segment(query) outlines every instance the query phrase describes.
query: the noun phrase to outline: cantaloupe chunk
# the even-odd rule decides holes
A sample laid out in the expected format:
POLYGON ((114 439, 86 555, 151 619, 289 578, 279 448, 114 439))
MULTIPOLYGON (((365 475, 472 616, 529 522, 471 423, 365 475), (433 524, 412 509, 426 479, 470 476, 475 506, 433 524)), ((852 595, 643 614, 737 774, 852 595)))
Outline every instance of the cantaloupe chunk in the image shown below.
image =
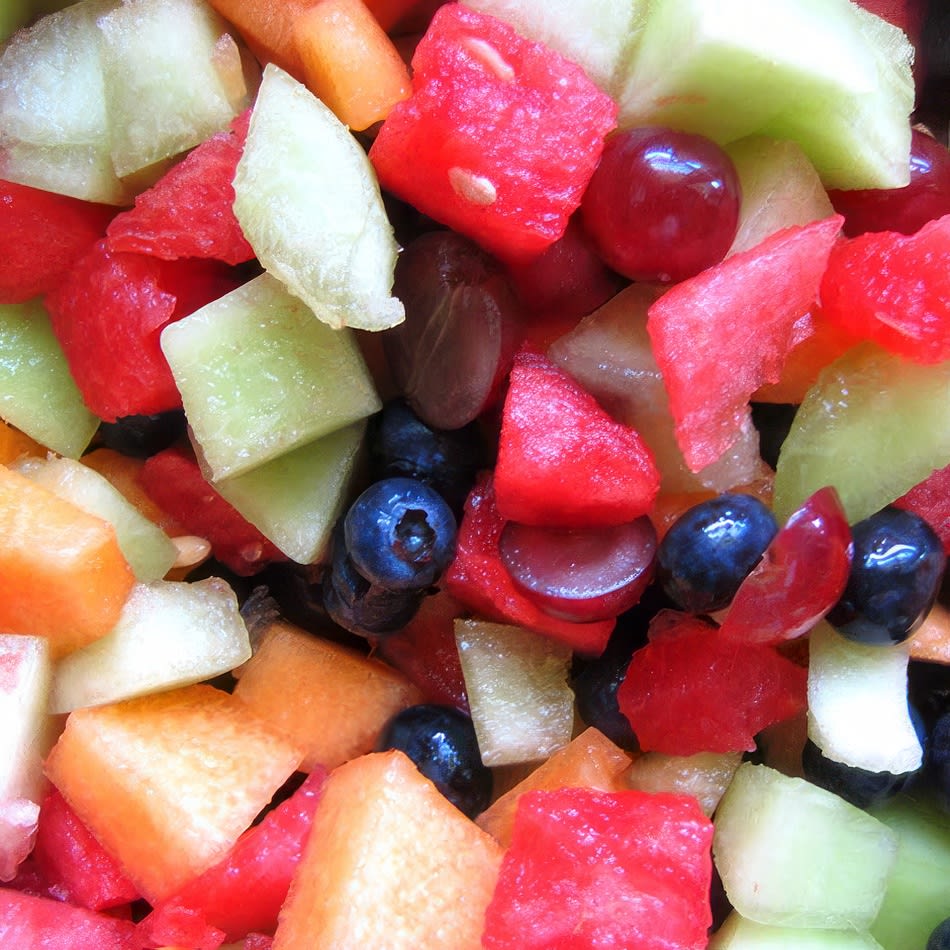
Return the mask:
POLYGON ((34 457, 44 457, 48 451, 39 443, 15 427, 5 422, 0 422, 0 463, 7 464, 25 456, 34 457))
POLYGON ((373 750, 377 736, 390 717, 406 707, 422 702, 422 694, 406 677, 388 665, 336 643, 312 635, 289 623, 278 621, 267 629, 255 654, 242 669, 234 695, 305 751, 300 767, 307 772, 319 764, 329 769, 373 750))
POLYGON ((53 660, 107 634, 116 622, 136 579, 119 547, 114 528, 102 519, 89 514, 10 469, 0 466, 0 631, 48 637, 53 660))
POLYGON ((594 727, 589 727, 566 746, 555 753, 514 787, 500 797, 477 818, 477 824, 506 848, 510 843, 517 801, 524 792, 531 790, 553 790, 565 787, 584 787, 607 791, 618 791, 628 787, 622 776, 631 763, 631 757, 594 727))
POLYGON ((167 897, 222 857, 297 767, 301 752, 227 692, 202 684, 108 705, 74 710, 46 763, 47 774, 89 830, 118 861, 146 899, 153 903, 167 897))
POLYGON ((480 950, 485 911, 494 889, 502 855, 501 847, 445 799, 402 751, 364 755, 336 769, 328 779, 309 840, 282 912, 272 950, 355 950, 359 948, 394 950, 480 950))

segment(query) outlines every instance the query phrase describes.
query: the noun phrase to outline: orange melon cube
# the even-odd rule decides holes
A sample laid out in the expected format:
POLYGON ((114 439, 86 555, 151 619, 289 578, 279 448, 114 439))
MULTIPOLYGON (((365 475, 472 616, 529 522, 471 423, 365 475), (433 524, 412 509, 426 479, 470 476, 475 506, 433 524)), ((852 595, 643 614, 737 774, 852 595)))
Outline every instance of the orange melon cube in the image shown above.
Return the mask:
POLYGON ((107 634, 112 629, 135 582, 134 574, 119 546, 113 525, 84 511, 18 473, 0 465, 0 631, 47 637, 54 660, 107 634))
POLYGON ((5 422, 0 421, 0 464, 6 465, 24 456, 37 457, 45 457, 47 453, 46 448, 18 429, 5 422))
POLYGON ((390 718, 404 708, 422 702, 422 693, 403 675, 387 664, 330 641, 315 636, 280 620, 269 626, 252 658, 241 669, 234 695, 304 751, 300 769, 310 771, 319 764, 329 770, 349 760, 372 751, 379 733, 390 718))
POLYGON ((402 751, 367 754, 338 768, 328 778, 307 845, 279 920, 272 950, 382 950, 480 950, 485 911, 493 893, 503 852, 496 842, 447 801, 402 751))
POLYGON ((950 664, 950 612, 938 602, 933 607, 921 626, 910 637, 907 642, 911 659, 940 664, 950 664))
POLYGON ((207 685, 196 685, 112 704, 75 710, 68 718, 64 731, 46 760, 46 773, 76 813, 152 904, 162 900, 222 858, 296 768, 301 752, 229 694, 207 685))
POLYGON ((631 757, 594 727, 589 727, 566 746, 556 752, 510 790, 501 796, 477 818, 477 824, 504 847, 509 846, 518 798, 528 790, 555 790, 566 787, 584 787, 605 791, 619 791, 628 787, 624 779, 625 772, 631 764, 631 757))

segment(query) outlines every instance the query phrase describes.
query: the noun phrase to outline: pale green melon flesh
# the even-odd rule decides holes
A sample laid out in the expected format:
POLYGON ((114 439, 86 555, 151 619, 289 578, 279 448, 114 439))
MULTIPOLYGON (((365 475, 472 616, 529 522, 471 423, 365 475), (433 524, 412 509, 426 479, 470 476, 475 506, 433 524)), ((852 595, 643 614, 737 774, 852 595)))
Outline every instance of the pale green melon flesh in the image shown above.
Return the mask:
POLYGON ((318 438, 377 412, 382 406, 352 331, 334 330, 316 319, 302 302, 289 294, 275 277, 264 274, 163 330, 160 342, 179 389, 194 441, 214 482, 243 473, 318 438))
POLYGON ((128 598, 116 627, 106 636, 62 659, 55 667, 50 705, 52 713, 64 713, 80 707, 108 703, 200 682, 224 673, 251 658, 251 649, 247 629, 240 614, 235 593, 225 581, 215 577, 193 582, 158 581, 150 584, 137 584, 128 598))
POLYGON ((56 453, 76 459, 88 445, 99 426, 99 420, 86 407, 71 375, 63 352, 52 331, 47 313, 39 301, 35 300, 20 304, 0 305, 0 417, 56 453))
POLYGON ((455 622, 455 636, 482 761, 490 767, 543 760, 568 744, 572 736, 574 695, 567 682, 572 654, 569 646, 516 626, 457 618, 455 622))
POLYGON ((738 770, 715 815, 714 858, 731 904, 743 917, 773 926, 866 931, 878 913, 896 857, 897 836, 881 823, 834 794, 798 778, 791 778, 770 768, 745 762, 738 770))
POLYGON ((950 825, 946 813, 910 794, 900 796, 885 804, 871 809, 872 814, 898 835, 900 841, 896 865, 890 879, 881 909, 870 931, 886 950, 905 950, 924 947, 933 928, 950 914, 950 825))
POLYGON ((780 523, 818 489, 830 485, 836 488, 851 523, 862 520, 898 498, 950 460, 950 363, 923 365, 906 361, 871 344, 861 344, 824 369, 802 402, 779 457, 774 486, 773 506, 780 523))
POLYGON ((177 559, 177 548, 161 528, 143 515, 101 474, 73 459, 51 457, 47 459, 24 459, 15 466, 22 474, 80 508, 112 524, 115 530, 118 544, 138 580, 144 582, 162 579, 177 559))
POLYGON ((364 419, 271 460, 245 474, 213 483, 216 490, 285 554, 297 563, 308 564, 323 560, 334 524, 343 511, 358 459, 366 426, 364 419))
POLYGON ((826 930, 768 926, 747 920, 734 911, 711 939, 707 950, 881 950, 881 946, 869 933, 843 930, 826 930))
POLYGON ((30 15, 30 4, 25 0, 5 0, 5 4, 0 4, 0 42, 4 41, 20 28, 26 24, 30 15))

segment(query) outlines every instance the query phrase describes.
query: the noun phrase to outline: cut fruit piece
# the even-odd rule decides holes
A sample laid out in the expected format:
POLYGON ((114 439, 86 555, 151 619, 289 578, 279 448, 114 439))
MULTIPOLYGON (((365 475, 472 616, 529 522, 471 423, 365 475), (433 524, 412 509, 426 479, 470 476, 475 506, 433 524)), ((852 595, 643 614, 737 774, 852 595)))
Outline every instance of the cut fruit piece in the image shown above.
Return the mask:
POLYGON ((786 950, 790 947, 800 950, 884 950, 878 942, 868 933, 845 930, 828 930, 773 926, 758 923, 733 912, 712 938, 708 950, 786 950))
POLYGON ((56 668, 49 711, 60 714, 85 706, 101 705, 208 680, 229 671, 250 658, 251 650, 247 629, 238 609, 237 597, 227 582, 214 577, 190 583, 167 581, 139 584, 133 589, 112 632, 60 661, 56 668))
POLYGON ((570 648, 549 638, 518 627, 475 620, 459 619, 455 623, 456 638, 473 722, 483 763, 492 766, 543 760, 569 743, 573 726, 574 695, 567 682, 572 653, 570 648))
POLYGON ((234 695, 305 751, 299 768, 307 772, 320 766, 331 769, 355 757, 372 751, 380 732, 391 717, 403 709, 422 701, 421 693, 397 671, 387 665, 334 642, 316 636, 286 622, 276 621, 259 634, 259 644, 251 660, 241 669, 234 695))
POLYGON ((0 416, 51 450, 71 458, 78 458, 89 444, 99 425, 99 419, 87 408, 71 374, 63 351, 52 330, 49 316, 38 299, 26 303, 0 306, 0 416))
POLYGON ((791 778, 767 767, 744 763, 738 770, 717 811, 713 854, 730 902, 741 915, 760 923, 788 927, 867 930, 879 911, 897 855, 898 839, 884 824, 834 794, 798 778, 791 778))
POLYGON ((808 735, 825 757, 852 767, 872 772, 889 772, 896 775, 915 771, 921 766, 923 751, 908 708, 907 695, 907 668, 910 648, 901 644, 885 647, 857 643, 842 636, 825 622, 812 631, 809 640, 808 693, 808 735))
POLYGON ((0 629, 10 632, 47 637, 54 660, 107 634, 114 626, 136 579, 119 547, 113 527, 12 470, 0 466, 0 629))
POLYGON ((480 950, 485 911, 495 886, 502 853, 501 847, 453 806, 401 751, 364 755, 336 769, 328 778, 308 843, 275 934, 273 950, 296 950, 306 946, 349 950, 356 947, 384 947, 393 950, 480 950))
POLYGON ((373 171, 364 151, 337 117, 305 87, 274 65, 267 65, 255 105, 246 144, 236 171, 234 211, 261 264, 322 321, 335 328, 349 326, 367 330, 382 330, 404 321, 403 304, 391 294, 397 247, 373 171))
POLYGON ((785 519, 818 489, 830 485, 836 489, 851 524, 874 514, 950 461, 950 426, 944 409, 950 399, 950 362, 926 366, 909 362, 865 342, 826 367, 801 405, 779 456, 774 488, 774 508, 777 518, 785 519))
POLYGON ((379 410, 382 406, 354 337, 350 332, 335 331, 314 317, 304 304, 289 294, 275 277, 264 274, 162 331, 161 344, 179 389, 193 436, 215 481, 240 474, 379 410))
POLYGON ((24 458, 45 458, 48 449, 15 427, 4 422, 0 422, 0 464, 8 465, 24 458))
POLYGON ((170 895, 223 856, 297 767, 301 753, 230 694, 206 685, 196 685, 110 705, 80 709, 70 713, 65 729, 47 760, 47 774, 82 821, 117 860, 151 904, 170 895))
POLYGON ((509 847, 518 801, 524 793, 531 790, 553 790, 566 787, 579 787, 605 791, 618 791, 626 789, 625 774, 631 762, 630 756, 593 727, 589 727, 535 769, 518 784, 495 800, 490 807, 477 817, 476 822, 505 848, 509 847))
POLYGON ((35 483, 46 488, 85 511, 112 524, 120 547, 139 582, 147 582, 162 579, 177 559, 177 549, 162 529, 146 518, 104 477, 80 462, 71 459, 51 457, 47 459, 30 459, 18 462, 12 467, 35 483))
POLYGON ((702 752, 689 756, 673 756, 649 752, 641 755, 634 760, 625 777, 627 787, 653 793, 671 793, 691 796, 697 800, 704 814, 711 818, 742 760, 742 752, 720 753, 702 752))
POLYGON ((213 487, 287 557, 301 564, 313 564, 326 560, 333 526, 342 514, 358 469, 366 426, 365 420, 360 420, 277 457, 243 474, 216 481, 213 487))

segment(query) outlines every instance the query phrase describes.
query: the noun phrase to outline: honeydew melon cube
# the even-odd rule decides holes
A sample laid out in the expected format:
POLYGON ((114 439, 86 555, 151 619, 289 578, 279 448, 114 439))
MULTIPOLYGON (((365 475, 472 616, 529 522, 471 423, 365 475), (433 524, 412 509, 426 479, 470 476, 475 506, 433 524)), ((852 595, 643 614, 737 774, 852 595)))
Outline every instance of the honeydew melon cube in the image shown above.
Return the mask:
POLYGON ((572 655, 570 648, 552 639, 516 626, 469 619, 456 619, 454 625, 456 642, 482 761, 489 767, 544 760, 571 742, 573 725, 574 695, 567 682, 572 655))
POLYGON ((194 582, 162 581, 135 585, 113 630, 103 638, 63 658, 55 667, 49 705, 52 713, 67 713, 74 709, 105 704, 204 681, 220 675, 247 661, 252 653, 247 629, 239 611, 236 595, 226 581, 213 577, 194 582))
POLYGON ((716 812, 713 856, 732 907, 746 918, 771 926, 839 930, 868 930, 880 908, 897 855, 898 836, 879 821, 835 795, 804 780, 787 776, 767 766, 744 763, 737 771, 716 812))
POLYGON ((30 458, 21 460, 12 467, 33 481, 80 508, 113 524, 119 546, 138 580, 144 582, 160 580, 175 563, 178 551, 175 545, 159 526, 144 516, 111 482, 98 472, 73 459, 52 457, 46 459, 30 458))
POLYGON ((25 0, 7 0, 4 4, 0 6, 0 42, 5 41, 19 29, 27 23, 31 12, 29 3, 25 0))
POLYGON ((708 950, 802 950, 882 950, 881 946, 869 933, 846 930, 827 930, 769 926, 743 918, 740 914, 733 912, 711 939, 708 950))
POLYGON ((397 247, 374 172, 365 151, 332 112, 304 86, 273 64, 265 67, 242 157, 234 180, 236 217, 262 265, 311 308, 316 317, 331 326, 381 330, 404 321, 404 305, 391 294, 397 247))
POLYGON ((181 394, 193 439, 213 482, 239 475, 378 411, 382 405, 355 338, 351 331, 338 331, 315 319, 311 311, 275 278, 265 273, 163 330, 160 342, 181 394))
POLYGON ((216 57, 221 55, 219 40, 228 33, 225 21, 203 0, 124 0, 123 4, 97 19, 102 41, 102 58, 108 110, 112 131, 111 157, 120 178, 195 146, 227 126, 249 100, 235 104, 222 80, 216 57))
POLYGON ((214 483, 215 489, 287 556, 300 564, 311 564, 324 559, 334 524, 343 512, 350 485, 356 470, 366 426, 365 420, 360 420, 272 460, 246 473, 214 483))
POLYGON ((46 447, 63 456, 78 458, 87 447, 99 426, 99 420, 86 406, 69 370, 63 351, 51 328, 49 317, 41 302, 37 299, 18 304, 0 305, 0 418, 16 427, 46 447))
POLYGON ((868 771, 900 774, 917 770, 922 764, 922 748, 910 716, 907 698, 907 669, 910 648, 900 644, 889 647, 860 644, 843 637, 825 622, 810 633, 808 683, 808 735, 827 758, 868 771))

